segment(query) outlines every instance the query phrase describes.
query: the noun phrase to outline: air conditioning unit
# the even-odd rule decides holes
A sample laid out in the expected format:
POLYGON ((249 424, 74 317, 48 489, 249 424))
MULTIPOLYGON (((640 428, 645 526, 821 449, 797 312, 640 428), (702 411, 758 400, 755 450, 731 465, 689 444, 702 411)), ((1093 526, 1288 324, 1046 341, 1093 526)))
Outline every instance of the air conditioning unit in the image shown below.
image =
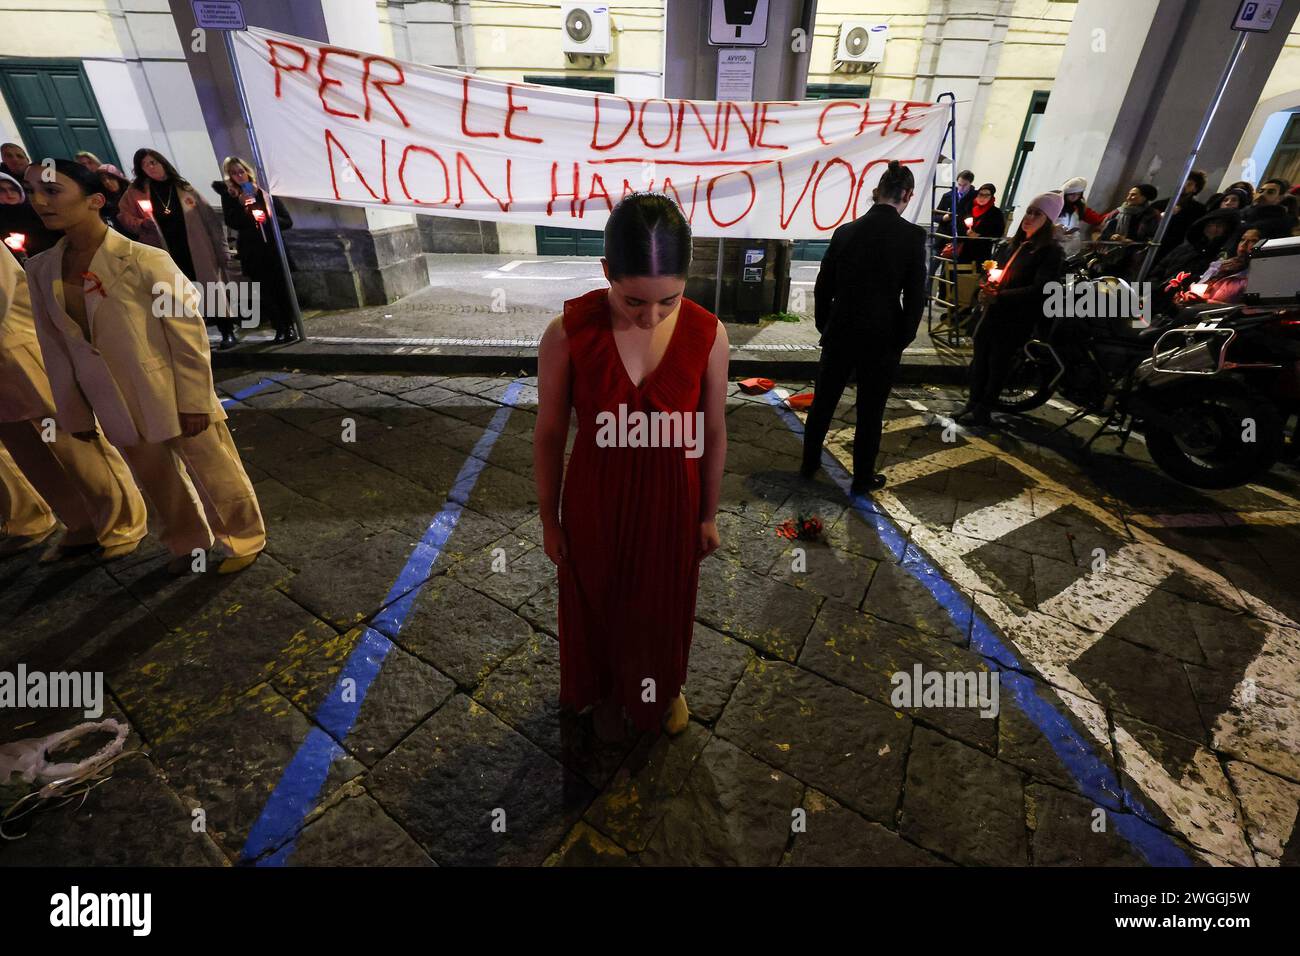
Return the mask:
POLYGON ((610 10, 609 5, 586 3, 561 3, 562 35, 562 51, 567 55, 607 56, 612 52, 610 10))
POLYGON ((837 39, 835 58, 835 67, 849 72, 872 68, 883 59, 888 31, 888 26, 867 21, 847 19, 841 22, 837 39))

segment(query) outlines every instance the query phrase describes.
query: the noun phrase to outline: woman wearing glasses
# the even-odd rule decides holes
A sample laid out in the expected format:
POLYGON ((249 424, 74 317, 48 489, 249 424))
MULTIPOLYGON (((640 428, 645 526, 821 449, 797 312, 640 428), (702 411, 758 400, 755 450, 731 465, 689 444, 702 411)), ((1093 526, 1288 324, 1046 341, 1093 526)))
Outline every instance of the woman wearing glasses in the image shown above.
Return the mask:
POLYGON ((1035 198, 1029 206, 1011 244, 1009 254, 996 281, 990 280, 981 285, 980 299, 984 306, 984 315, 974 335, 974 355, 968 404, 956 421, 966 424, 987 425, 992 423, 990 408, 1001 390, 1015 354, 1031 338, 1036 322, 1044 316, 1044 301, 1047 284, 1060 280, 1063 270, 1064 254, 1051 225, 1060 214, 1064 200, 1060 193, 1046 193, 1035 198))

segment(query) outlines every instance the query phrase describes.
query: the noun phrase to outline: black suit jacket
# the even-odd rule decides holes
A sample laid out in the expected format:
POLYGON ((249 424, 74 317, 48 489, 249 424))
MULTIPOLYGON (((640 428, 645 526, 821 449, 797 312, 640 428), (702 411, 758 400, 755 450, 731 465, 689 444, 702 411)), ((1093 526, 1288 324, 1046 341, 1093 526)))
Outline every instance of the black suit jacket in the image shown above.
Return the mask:
POLYGON ((869 346, 901 352, 915 337, 925 305, 926 275, 926 231, 904 219, 893 206, 877 202, 862 216, 835 229, 815 283, 815 323, 825 345, 869 346))
MULTIPOLYGON (((933 213, 933 218, 937 232, 951 236, 952 232, 952 222, 943 222, 943 213, 947 212, 951 205, 953 190, 949 189, 942 193, 937 206, 937 212, 933 213)), ((958 198, 957 225, 957 236, 965 235, 964 219, 971 215, 977 189, 973 186, 968 188, 964 196, 958 198)))

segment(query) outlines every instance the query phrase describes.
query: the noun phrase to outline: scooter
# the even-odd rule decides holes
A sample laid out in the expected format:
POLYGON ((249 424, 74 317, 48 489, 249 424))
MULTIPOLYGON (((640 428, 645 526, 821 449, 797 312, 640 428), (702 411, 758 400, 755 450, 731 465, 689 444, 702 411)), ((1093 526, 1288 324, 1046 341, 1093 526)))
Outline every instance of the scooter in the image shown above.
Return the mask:
MULTIPOLYGON (((1300 294, 1271 294, 1274 290, 1258 288, 1253 271, 1243 305, 1204 303, 1186 307, 1150 326, 1136 328, 1130 319, 1061 317, 1051 320, 1043 334, 1028 342, 1008 375, 994 409, 1018 413, 1042 406, 1058 393, 1080 408, 1061 428, 1092 414, 1103 418, 1102 424, 1086 442, 1085 449, 1105 433, 1118 435, 1121 452, 1135 429, 1144 435, 1151 458, 1164 472, 1189 485, 1215 489, 1233 487, 1253 480, 1294 449, 1295 420, 1300 413, 1300 294)), ((1111 276, 1094 279, 1080 270, 1070 283, 1097 282, 1105 293, 1133 294, 1132 286, 1111 276)), ((1299 247, 1283 249, 1275 255, 1300 255, 1299 247)))

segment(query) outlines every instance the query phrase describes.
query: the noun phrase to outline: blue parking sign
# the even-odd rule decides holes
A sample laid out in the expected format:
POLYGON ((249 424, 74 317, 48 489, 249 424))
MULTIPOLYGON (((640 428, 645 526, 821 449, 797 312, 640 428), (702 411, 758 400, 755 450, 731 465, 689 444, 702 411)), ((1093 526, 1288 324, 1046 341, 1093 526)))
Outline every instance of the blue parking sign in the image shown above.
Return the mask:
POLYGON ((1249 32, 1268 32, 1275 23, 1282 4, 1282 0, 1243 0, 1239 7, 1232 26, 1234 30, 1249 32))

